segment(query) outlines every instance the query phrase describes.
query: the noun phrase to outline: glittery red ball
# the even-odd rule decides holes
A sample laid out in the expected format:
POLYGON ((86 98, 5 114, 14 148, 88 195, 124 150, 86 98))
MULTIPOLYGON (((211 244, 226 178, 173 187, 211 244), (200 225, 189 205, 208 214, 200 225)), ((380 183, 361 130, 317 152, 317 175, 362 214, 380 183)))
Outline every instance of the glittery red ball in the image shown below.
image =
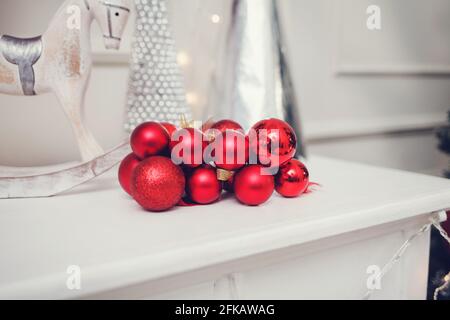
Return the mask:
POLYGON ((181 168, 177 166, 168 158, 160 156, 154 156, 143 160, 135 169, 132 175, 131 184, 131 192, 134 199, 146 210, 158 212, 167 210, 175 206, 183 196, 185 187, 185 177, 181 168))
POLYGON ((177 132, 177 127, 174 125, 170 123, 166 122, 161 122, 163 123, 160 123, 167 131, 169 135, 169 137, 172 137, 172 135, 176 130, 177 132))
POLYGON ((296 159, 292 159, 282 165, 275 179, 275 187, 277 192, 281 195, 285 197, 296 197, 305 192, 308 187, 309 181, 309 174, 307 169, 305 165, 296 159))
POLYGON ((127 193, 131 195, 131 177, 134 170, 140 162, 140 159, 133 153, 130 154, 124 158, 119 167, 118 174, 118 176, 119 182, 121 186, 127 193))
POLYGON ((147 157, 157 155, 164 153, 167 149, 169 144, 169 135, 167 131, 163 126, 156 122, 147 122, 140 125, 135 129, 131 135, 130 142, 131 147, 133 151, 140 159, 144 159, 147 157))
POLYGON ((199 130, 192 128, 185 128, 177 131, 173 134, 170 143, 171 157, 175 164, 183 164, 189 167, 194 168, 200 166, 203 162, 203 154, 204 150, 208 144, 207 140, 203 133, 199 130))
POLYGON ((189 176, 187 179, 186 188, 186 192, 190 199, 195 202, 199 204, 209 204, 214 202, 219 199, 221 192, 221 184, 217 177, 216 170, 209 166, 204 166, 195 169, 189 176))
POLYGON ((243 167, 248 161, 248 140, 246 136, 242 133, 237 131, 228 131, 228 130, 216 136, 215 141, 211 143, 216 147, 212 155, 216 155, 215 159, 215 163, 216 167, 226 170, 230 171, 234 171, 239 169, 243 167))
POLYGON ((252 129, 254 136, 249 131, 250 145, 251 151, 256 154, 259 162, 264 165, 280 165, 293 158, 296 152, 297 144, 297 140, 295 132, 287 122, 274 118, 260 121, 253 126, 252 129), (273 147, 273 152, 270 151, 273 147))
POLYGON ((262 174, 264 167, 260 165, 250 165, 243 168, 234 175, 234 191, 237 199, 242 203, 251 206, 257 206, 267 201, 271 196, 274 190, 274 178, 271 174, 267 175, 262 174))

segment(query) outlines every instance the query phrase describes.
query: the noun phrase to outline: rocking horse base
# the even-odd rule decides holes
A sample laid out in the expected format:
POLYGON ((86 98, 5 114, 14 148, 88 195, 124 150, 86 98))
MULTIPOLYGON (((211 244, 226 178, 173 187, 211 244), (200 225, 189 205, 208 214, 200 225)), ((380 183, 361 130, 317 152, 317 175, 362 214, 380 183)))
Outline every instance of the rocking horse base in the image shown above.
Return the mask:
POLYGON ((130 151, 129 142, 127 141, 99 157, 81 164, 67 164, 54 166, 50 168, 28 168, 24 169, 18 168, 9 168, 9 177, 0 177, 0 199, 25 198, 48 197, 54 196, 74 188, 91 180, 108 171, 121 161, 130 151))

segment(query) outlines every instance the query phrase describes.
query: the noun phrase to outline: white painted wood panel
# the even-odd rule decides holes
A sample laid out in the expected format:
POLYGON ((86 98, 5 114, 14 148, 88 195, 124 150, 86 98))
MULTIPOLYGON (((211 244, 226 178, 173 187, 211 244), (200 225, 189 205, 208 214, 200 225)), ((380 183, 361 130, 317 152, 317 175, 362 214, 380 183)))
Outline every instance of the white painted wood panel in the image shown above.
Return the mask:
MULTIPOLYGON (((441 115, 445 122, 444 113, 450 106, 450 78, 445 76, 374 76, 367 75, 357 76, 337 76, 334 69, 335 61, 336 44, 339 40, 340 30, 336 28, 337 8, 344 9, 339 7, 343 1, 323 0, 315 1, 302 0, 283 2, 282 10, 287 39, 291 66, 295 70, 293 74, 299 99, 304 122, 324 123, 325 128, 328 122, 335 122, 346 121, 350 122, 369 121, 373 118, 378 119, 416 115, 441 115)), ((360 44, 358 48, 369 46, 370 39, 363 37, 365 24, 361 23, 360 28, 345 36, 360 44)), ((390 37, 397 36, 399 41, 404 37, 412 38, 420 44, 421 39, 414 36, 409 25, 405 25, 402 34, 395 34, 389 33, 390 37)), ((364 22, 366 17, 365 8, 358 6, 361 10, 344 11, 345 14, 364 22)), ((424 19, 416 22, 426 25, 434 21, 424 19)), ((450 46, 450 41, 443 40, 443 45, 450 46)), ((432 61, 434 57, 426 57, 432 61)), ((382 12, 390 10, 387 8, 382 12)), ((417 3, 422 1, 413 1, 417 3)))
POLYGON ((401 133, 383 134, 371 136, 356 136, 344 138, 317 140, 309 146, 309 153, 314 154, 342 159, 352 159, 353 161, 362 162, 374 165, 430 174, 437 175, 442 175, 444 169, 448 166, 449 160, 447 156, 437 150, 437 142, 434 133, 428 130, 423 132, 419 131, 418 132, 412 131, 401 133))
MULTIPOLYGON (((367 291, 368 266, 383 265, 393 255, 392 248, 399 248, 407 237, 421 227, 422 222, 410 220, 391 225, 385 225, 375 228, 329 238, 315 242, 242 259, 226 264, 221 264, 191 272, 186 272, 173 277, 152 281, 104 292, 86 297, 88 299, 119 299, 123 297, 135 299, 263 299, 361 299, 367 291)), ((417 239, 410 251, 405 254, 401 262, 394 267, 382 283, 381 288, 374 293, 373 299, 424 299, 426 294, 429 242, 429 232, 422 237, 417 239)))
POLYGON ((431 129, 445 123, 446 111, 450 109, 450 78, 448 73, 450 42, 450 30, 448 20, 444 18, 450 10, 450 2, 438 0, 429 2, 417 1, 300 0, 301 1, 282 1, 282 11, 289 56, 305 130, 305 137, 309 144, 309 151, 335 157, 392 167, 431 172, 441 172, 448 164, 448 159, 436 151, 436 142, 431 129), (366 10, 369 4, 381 7, 382 31, 369 31, 366 27, 366 10), (385 133, 418 131, 407 138, 385 133))
POLYGON ((341 0, 335 2, 337 38, 335 52, 335 70, 339 73, 358 73, 386 75, 393 74, 450 74, 450 50, 449 39, 450 22, 448 18, 450 11, 450 6, 447 0, 412 1, 408 0, 341 0), (364 14, 370 5, 376 5, 380 8, 381 16, 381 30, 369 30, 366 25, 368 15, 364 14))

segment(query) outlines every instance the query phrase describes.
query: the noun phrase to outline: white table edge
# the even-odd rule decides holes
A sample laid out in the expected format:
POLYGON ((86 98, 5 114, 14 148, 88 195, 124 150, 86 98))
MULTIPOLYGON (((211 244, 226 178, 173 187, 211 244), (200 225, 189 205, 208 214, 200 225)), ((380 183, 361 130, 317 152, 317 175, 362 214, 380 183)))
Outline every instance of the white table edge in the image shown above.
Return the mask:
POLYGON ((0 287, 0 299, 26 299, 35 297, 47 299, 57 298, 70 299, 91 295, 105 291, 174 275, 184 272, 231 261, 265 252, 302 244, 338 235, 335 230, 339 229, 339 234, 367 228, 376 225, 398 221, 450 208, 450 191, 444 191, 432 196, 418 198, 411 202, 401 202, 394 205, 382 206, 363 212, 359 211, 324 219, 317 219, 310 222, 298 224, 281 224, 276 227, 264 228, 249 235, 222 239, 208 244, 184 246, 168 252, 157 255, 138 257, 132 260, 118 261, 106 264, 83 268, 83 283, 90 284, 80 290, 67 290, 61 291, 61 284, 66 284, 67 274, 51 274, 45 277, 28 280, 0 287))

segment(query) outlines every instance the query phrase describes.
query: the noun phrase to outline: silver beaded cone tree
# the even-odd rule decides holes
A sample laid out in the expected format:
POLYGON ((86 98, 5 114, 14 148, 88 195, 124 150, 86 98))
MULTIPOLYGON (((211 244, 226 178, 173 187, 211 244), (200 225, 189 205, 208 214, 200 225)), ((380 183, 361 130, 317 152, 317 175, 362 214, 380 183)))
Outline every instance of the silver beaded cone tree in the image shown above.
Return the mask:
POLYGON ((185 101, 185 93, 181 71, 176 61, 176 53, 168 19, 166 0, 135 0, 136 10, 136 23, 134 41, 132 49, 131 65, 127 103, 127 120, 125 124, 125 129, 130 132, 139 124, 146 121, 166 121, 178 124, 182 114, 189 120, 191 116, 191 112, 185 101))

